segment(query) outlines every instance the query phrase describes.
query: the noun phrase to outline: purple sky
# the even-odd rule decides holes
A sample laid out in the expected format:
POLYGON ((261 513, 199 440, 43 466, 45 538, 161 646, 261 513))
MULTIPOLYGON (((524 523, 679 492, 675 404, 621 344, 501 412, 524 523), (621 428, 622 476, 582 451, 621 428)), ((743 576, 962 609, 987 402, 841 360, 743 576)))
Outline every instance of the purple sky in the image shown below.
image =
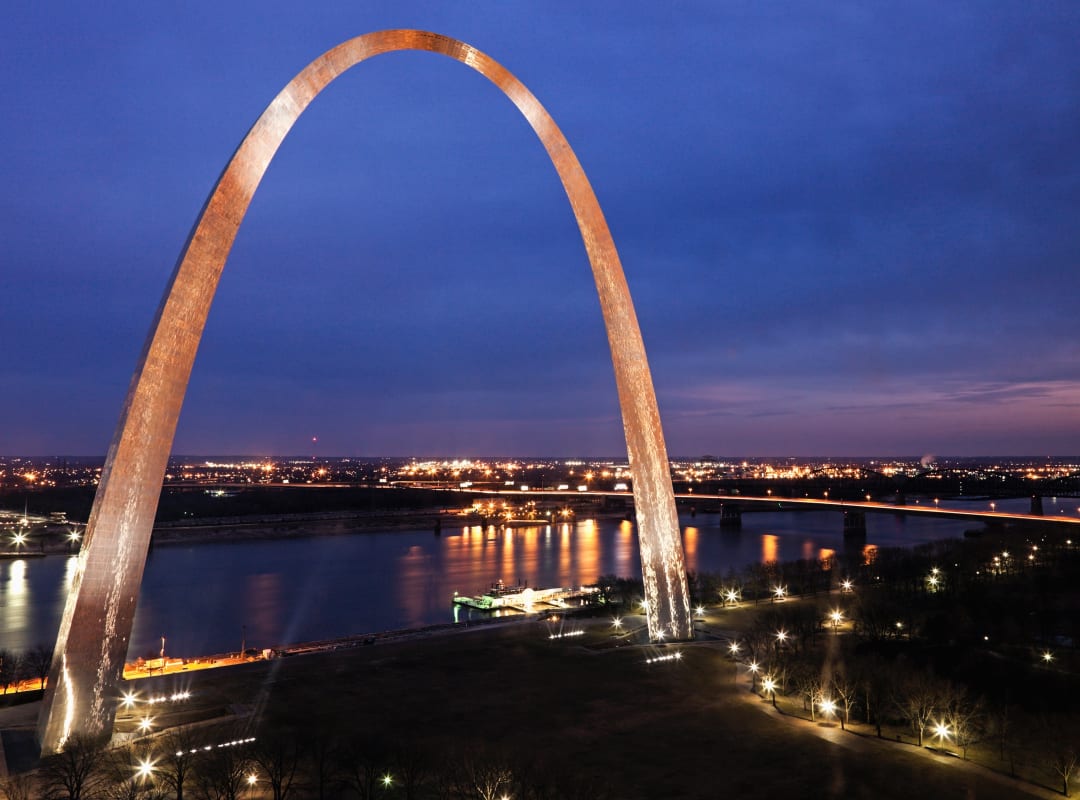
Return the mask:
MULTIPOLYGON (((633 292, 651 361, 670 452, 677 455, 1080 454, 1080 5, 1073 2, 734 3, 331 3, 205 3, 49 4, 18 1, 0 24, 0 297, 0 454, 103 454, 151 318, 190 227, 231 152, 268 102, 308 62, 349 36, 391 27, 420 27, 463 39, 505 64, 545 103, 575 149, 605 210, 633 292)), ((228 263, 194 370, 174 449, 178 453, 307 454, 316 435, 318 455, 598 455, 624 452, 612 371, 588 263, 563 192, 542 148, 508 100, 476 73, 441 56, 390 54, 360 65, 325 91, 294 128, 258 191, 228 263)))

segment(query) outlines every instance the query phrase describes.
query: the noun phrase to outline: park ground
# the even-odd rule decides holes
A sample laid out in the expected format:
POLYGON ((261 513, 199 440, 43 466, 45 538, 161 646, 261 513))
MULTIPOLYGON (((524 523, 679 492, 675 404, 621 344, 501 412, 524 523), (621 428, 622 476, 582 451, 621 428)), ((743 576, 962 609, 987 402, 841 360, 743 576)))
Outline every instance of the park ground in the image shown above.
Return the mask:
MULTIPOLYGON (((142 717, 153 717, 151 739, 171 725, 230 720, 258 738, 286 729, 315 742, 326 738, 383 743, 388 750, 407 748, 444 757, 501 758, 524 773, 546 774, 553 771, 595 789, 594 796, 613 798, 899 798, 922 797, 984 799, 1061 796, 912 744, 877 739, 868 731, 840 731, 838 725, 799 719, 794 704, 783 714, 750 689, 746 673, 727 656, 724 636, 740 619, 733 615, 704 621, 704 635, 692 644, 639 645, 641 617, 626 617, 621 635, 607 618, 529 621, 306 656, 256 662, 230 668, 146 679, 128 683, 142 699, 190 691, 190 701, 137 707, 119 716, 117 734, 137 737, 136 724, 142 717), (585 634, 556 638, 551 636, 579 630, 585 634)), ((0 711, 5 737, 32 728, 37 703, 0 711)))

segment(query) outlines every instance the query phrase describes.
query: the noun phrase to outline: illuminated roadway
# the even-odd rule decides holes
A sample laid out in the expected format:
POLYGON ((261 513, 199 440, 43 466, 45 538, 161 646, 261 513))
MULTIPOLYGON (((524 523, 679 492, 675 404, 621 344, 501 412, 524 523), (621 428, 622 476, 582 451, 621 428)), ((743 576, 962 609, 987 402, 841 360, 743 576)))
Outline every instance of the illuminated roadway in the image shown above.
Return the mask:
MULTIPOLYGON (((898 505, 884 502, 839 500, 715 494, 683 493, 674 495, 678 501, 708 501, 725 502, 742 507, 776 508, 780 510, 813 509, 898 514, 908 514, 945 519, 977 520, 987 522, 1029 522, 1080 525, 1080 517, 1056 516, 1044 516, 1001 511, 962 510, 923 505, 898 505)), ((628 491, 586 491, 534 489, 530 490, 498 490, 447 488, 438 489, 429 485, 424 488, 461 493, 538 498, 551 497, 579 498, 617 497, 632 501, 634 496, 628 491)))
MULTIPOLYGON (((1076 518, 1062 515, 1035 515, 1001 511, 984 511, 947 508, 915 503, 904 505, 882 502, 739 495, 694 493, 679 493, 674 496, 680 501, 704 501, 728 503, 747 509, 752 508, 786 510, 810 509, 818 510, 857 511, 873 513, 910 514, 945 519, 958 519, 991 522, 1051 522, 1061 524, 1080 525, 1080 504, 1076 518)), ((602 497, 616 497, 633 502, 633 494, 629 491, 529 489, 487 489, 472 487, 463 488, 443 482, 397 480, 377 487, 390 490, 396 488, 415 488, 457 494, 480 495, 500 497, 527 497, 531 499, 554 497, 584 499, 602 497)), ((193 488, 250 489, 254 487, 307 489, 314 488, 355 488, 357 484, 340 482, 291 484, 275 483, 223 483, 173 482, 166 484, 166 488, 193 488)), ((700 509, 698 513, 711 513, 700 509)))

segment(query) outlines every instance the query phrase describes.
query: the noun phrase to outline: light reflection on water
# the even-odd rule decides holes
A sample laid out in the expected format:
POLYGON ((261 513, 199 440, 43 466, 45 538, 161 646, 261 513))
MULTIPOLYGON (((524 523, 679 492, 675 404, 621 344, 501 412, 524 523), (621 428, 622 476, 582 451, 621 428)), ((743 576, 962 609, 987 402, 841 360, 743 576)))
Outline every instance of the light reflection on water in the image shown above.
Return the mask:
MULTIPOLYGON (((431 531, 373 531, 350 535, 154 548, 146 567, 129 657, 158 653, 161 634, 167 635, 170 654, 183 657, 238 650, 241 640, 258 649, 287 643, 453 621, 452 594, 479 594, 497 580, 540 587, 586 585, 605 573, 632 577, 640 573, 635 527, 616 518, 507 529, 464 527, 435 536, 431 531)), ((687 569, 723 573, 755 561, 826 557, 830 552, 866 554, 877 546, 896 546, 958 536, 973 523, 868 514, 866 540, 843 541, 841 515, 830 511, 744 513, 742 530, 719 528, 717 517, 704 514, 682 520, 687 569)), ((74 557, 51 557, 0 562, 0 646, 20 651, 55 638, 67 590, 77 561, 74 557)))

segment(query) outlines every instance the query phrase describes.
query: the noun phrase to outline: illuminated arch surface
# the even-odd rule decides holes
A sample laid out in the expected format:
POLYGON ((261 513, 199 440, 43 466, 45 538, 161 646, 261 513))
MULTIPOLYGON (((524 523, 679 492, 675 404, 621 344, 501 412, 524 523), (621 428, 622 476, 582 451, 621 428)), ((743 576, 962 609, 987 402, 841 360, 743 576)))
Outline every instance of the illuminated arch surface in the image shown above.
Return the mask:
POLYGON ((38 730, 43 753, 56 752, 74 731, 103 738, 110 733, 154 516, 182 402, 197 349, 222 269, 256 188, 283 139, 310 102, 340 74, 365 59, 388 52, 414 50, 444 54, 476 70, 502 90, 526 118, 545 147, 569 197, 594 274, 610 346, 631 466, 650 636, 687 639, 693 635, 681 543, 665 445, 649 368, 634 309, 614 243, 591 186, 564 136, 536 98, 506 69, 471 46, 441 35, 413 30, 393 30, 367 34, 345 42, 316 59, 286 86, 249 131, 212 192, 178 262, 135 371, 107 457, 59 633, 38 730))

